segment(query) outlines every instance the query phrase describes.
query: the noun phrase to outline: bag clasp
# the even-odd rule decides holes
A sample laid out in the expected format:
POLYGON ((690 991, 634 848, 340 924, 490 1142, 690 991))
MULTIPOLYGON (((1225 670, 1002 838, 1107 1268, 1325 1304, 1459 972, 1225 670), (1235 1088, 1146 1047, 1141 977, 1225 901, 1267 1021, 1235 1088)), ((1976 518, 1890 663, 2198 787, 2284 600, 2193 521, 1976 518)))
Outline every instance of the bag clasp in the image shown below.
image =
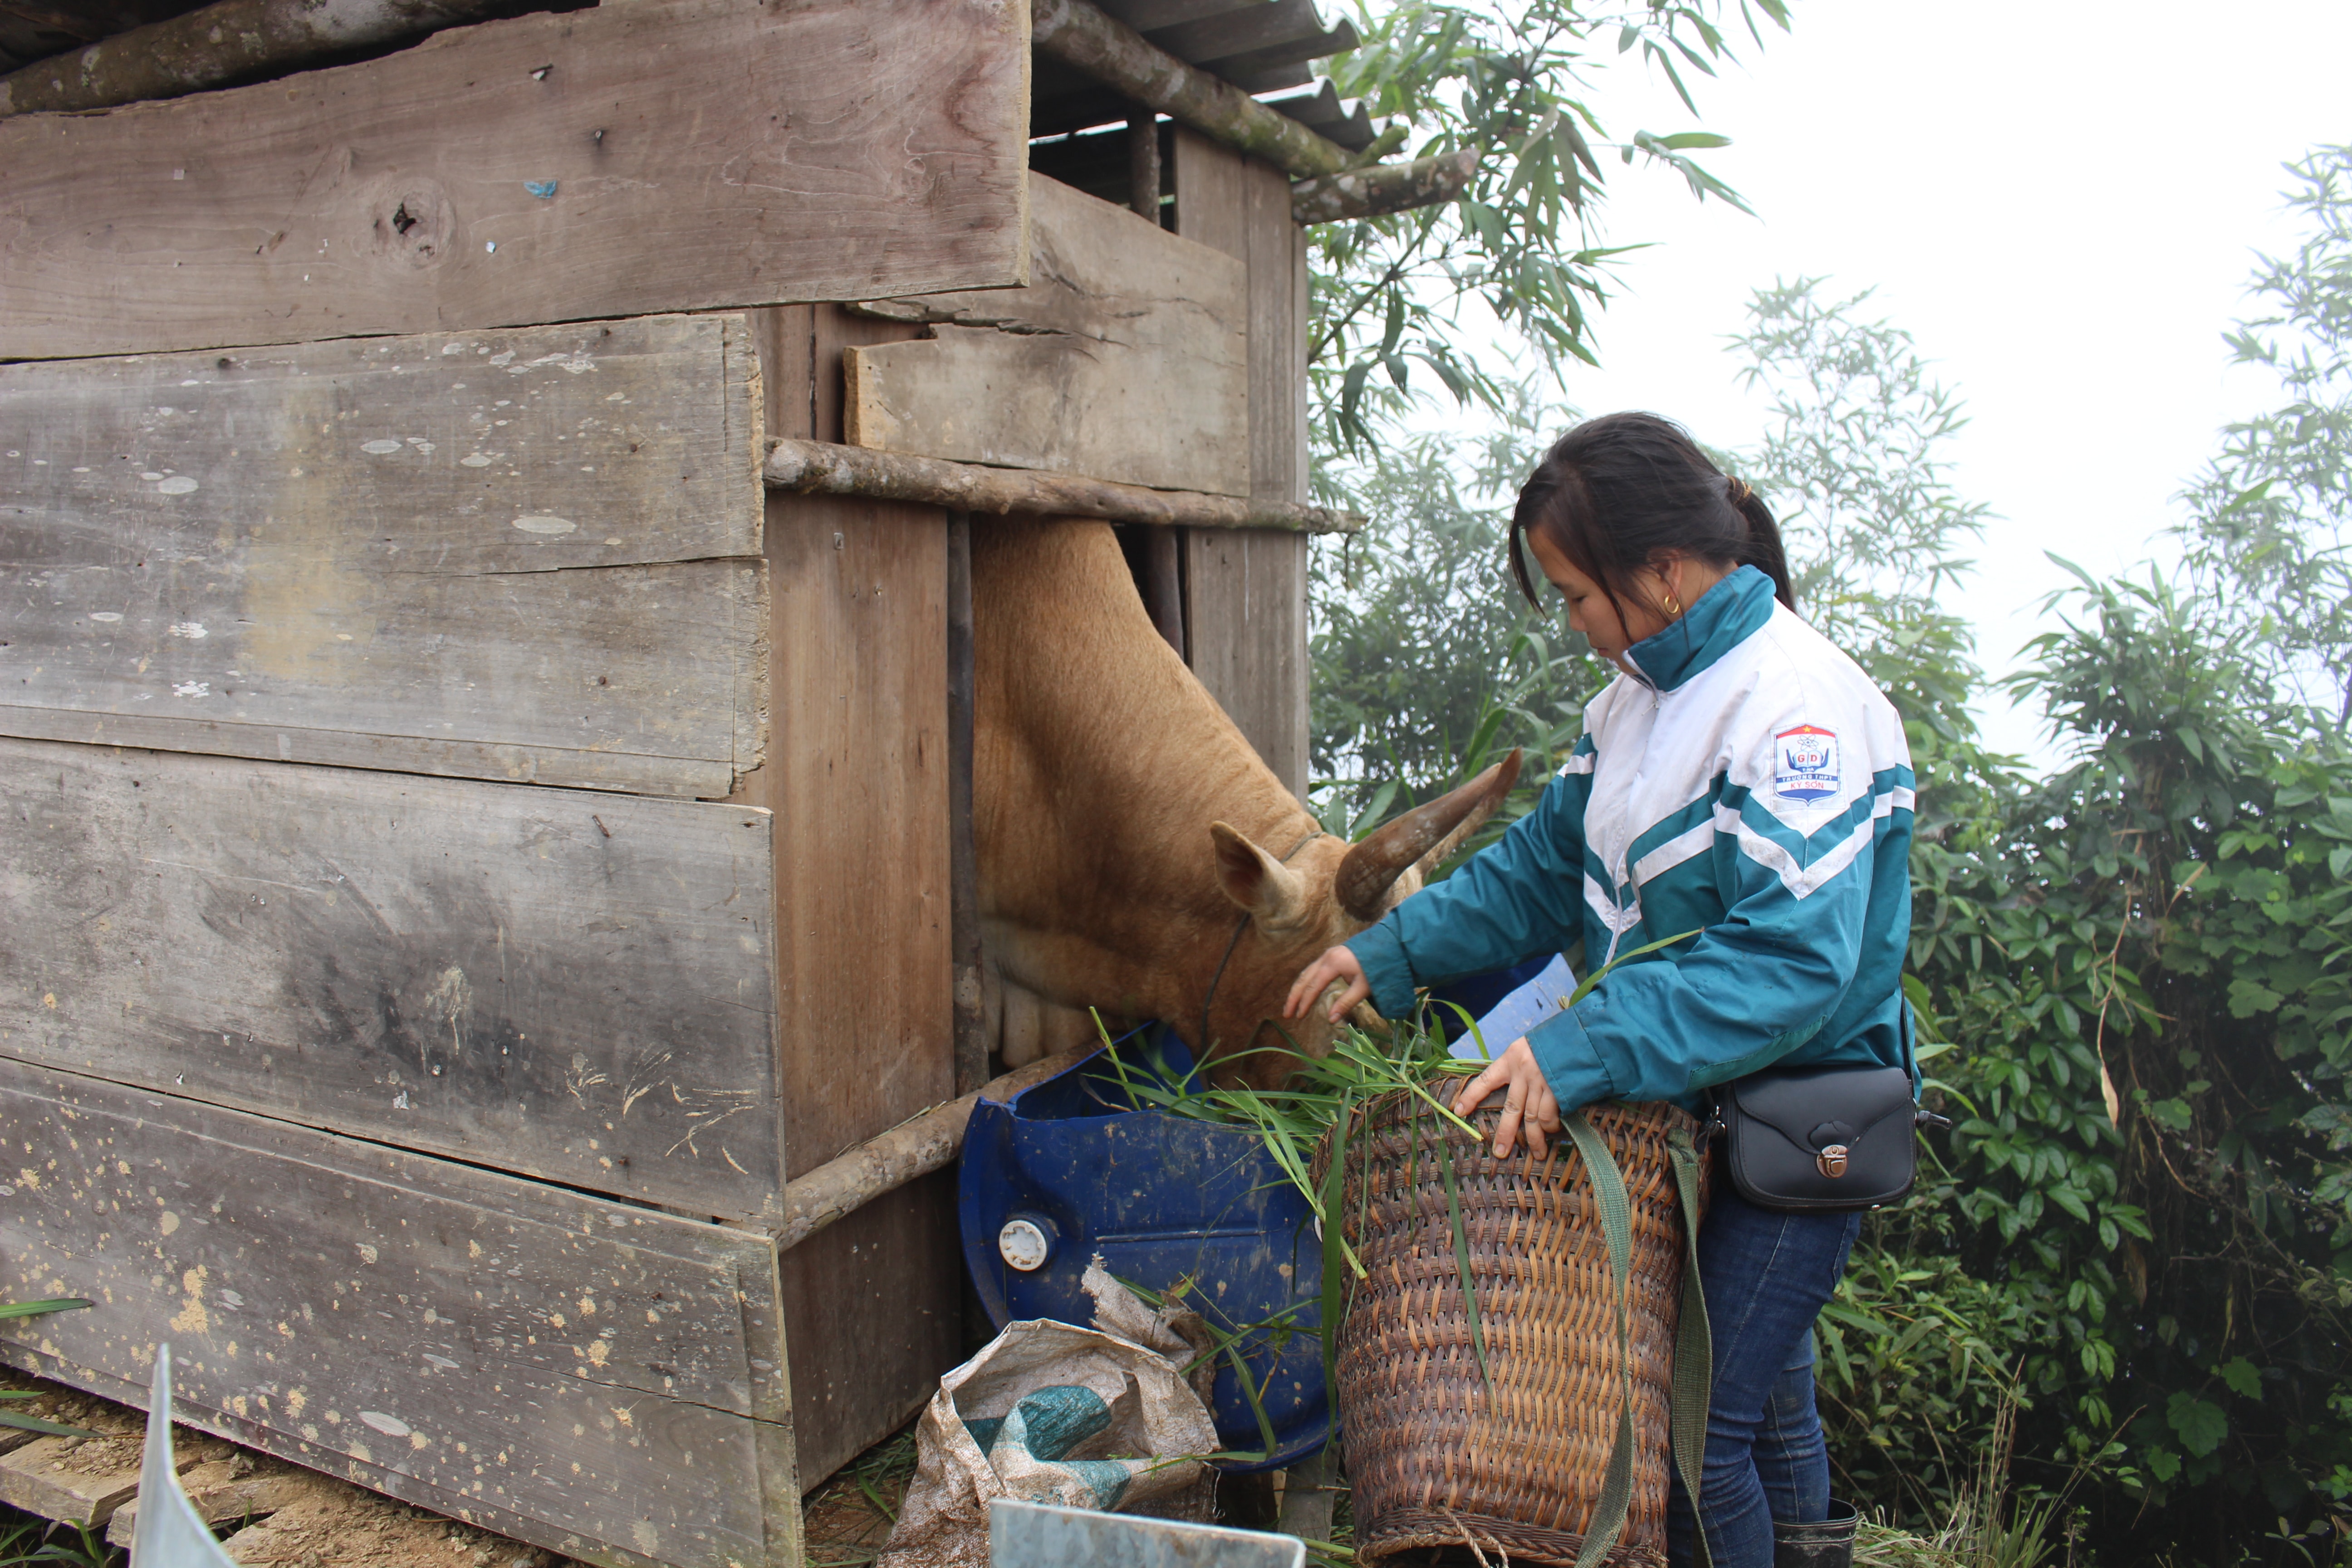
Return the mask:
POLYGON ((1834 1179, 1843 1177, 1847 1172, 1849 1151, 1847 1144, 1834 1143, 1823 1147, 1818 1151, 1816 1157, 1817 1167, 1824 1177, 1834 1179))

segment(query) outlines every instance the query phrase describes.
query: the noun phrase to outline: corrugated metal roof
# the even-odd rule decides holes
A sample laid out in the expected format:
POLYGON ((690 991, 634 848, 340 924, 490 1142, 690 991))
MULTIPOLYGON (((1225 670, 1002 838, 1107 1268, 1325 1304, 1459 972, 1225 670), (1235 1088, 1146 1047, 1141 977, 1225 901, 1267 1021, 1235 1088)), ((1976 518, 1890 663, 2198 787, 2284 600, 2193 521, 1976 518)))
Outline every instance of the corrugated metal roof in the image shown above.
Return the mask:
MULTIPOLYGON (((1354 151, 1369 145, 1373 134, 1361 110, 1344 113, 1328 81, 1317 85, 1307 62, 1354 47, 1359 38, 1350 22, 1325 23, 1313 0, 1096 0, 1102 9, 1170 53, 1255 95, 1308 86, 1316 89, 1271 100, 1272 106, 1354 151)), ((1131 105, 1117 92, 1057 59, 1041 53, 1033 56, 1032 137, 1057 135, 1124 121, 1131 105)))

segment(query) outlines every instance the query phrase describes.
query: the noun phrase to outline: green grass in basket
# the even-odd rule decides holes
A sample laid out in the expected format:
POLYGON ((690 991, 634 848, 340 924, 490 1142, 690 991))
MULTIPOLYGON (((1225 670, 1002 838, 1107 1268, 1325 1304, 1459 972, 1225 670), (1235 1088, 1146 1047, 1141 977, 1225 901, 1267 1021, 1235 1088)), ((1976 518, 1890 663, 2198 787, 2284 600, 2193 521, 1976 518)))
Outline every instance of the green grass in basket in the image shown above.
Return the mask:
MULTIPOLYGON (((1471 1058, 1455 1058, 1425 1006, 1415 1019, 1392 1025, 1385 1038, 1353 1026, 1339 1033, 1328 1055, 1317 1058, 1290 1046, 1260 1048, 1294 1063, 1284 1088, 1214 1087, 1195 1075, 1177 1074, 1156 1047, 1142 1051, 1141 1071, 1132 1071, 1116 1049, 1103 1058, 1134 1106, 1255 1131, 1283 1174, 1310 1205, 1323 1245, 1321 1337, 1328 1385, 1333 1381, 1337 1328, 1348 1310, 1354 1283, 1367 1273, 1338 1219, 1348 1145, 1359 1109, 1385 1095, 1405 1092, 1476 1142, 1482 1133, 1449 1108, 1444 1079, 1474 1074, 1487 1063, 1490 1047, 1509 1042, 1486 1042, 1466 1013, 1457 1007, 1479 1055, 1471 1058), (1325 1137, 1332 1139, 1331 1157, 1319 1184, 1311 1168, 1325 1137)), ((1447 1194, 1454 1254, 1482 1380, 1492 1390, 1486 1334, 1470 1263, 1451 1142, 1442 1137, 1431 1141, 1447 1194)), ((1691 931, 1629 951, 1585 980, 1568 1000, 1572 1006, 1614 967, 1696 935, 1691 931)), ((1416 1169, 1427 1129, 1436 1125, 1417 1112, 1409 1121, 1410 1157, 1416 1169)), ((1234 1370, 1256 1404, 1249 1373, 1236 1353, 1234 1370)), ((1107 1047, 1112 1039, 1097 1014, 1097 1026, 1107 1047)), ((1360 1191, 1359 1235, 1367 1196, 1360 1191)))

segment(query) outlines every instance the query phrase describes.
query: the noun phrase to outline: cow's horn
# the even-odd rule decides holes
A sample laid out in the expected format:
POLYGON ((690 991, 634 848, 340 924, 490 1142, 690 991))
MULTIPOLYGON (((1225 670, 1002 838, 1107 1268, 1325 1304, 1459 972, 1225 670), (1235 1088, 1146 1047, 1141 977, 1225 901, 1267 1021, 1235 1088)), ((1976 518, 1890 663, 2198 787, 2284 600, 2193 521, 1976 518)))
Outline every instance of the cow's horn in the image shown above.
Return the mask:
POLYGON ((1466 784, 1396 818, 1349 849, 1335 878, 1334 893, 1342 909, 1353 918, 1372 922, 1385 913, 1389 890, 1407 868, 1419 863, 1432 869, 1491 816, 1517 783, 1523 761, 1517 749, 1466 784))

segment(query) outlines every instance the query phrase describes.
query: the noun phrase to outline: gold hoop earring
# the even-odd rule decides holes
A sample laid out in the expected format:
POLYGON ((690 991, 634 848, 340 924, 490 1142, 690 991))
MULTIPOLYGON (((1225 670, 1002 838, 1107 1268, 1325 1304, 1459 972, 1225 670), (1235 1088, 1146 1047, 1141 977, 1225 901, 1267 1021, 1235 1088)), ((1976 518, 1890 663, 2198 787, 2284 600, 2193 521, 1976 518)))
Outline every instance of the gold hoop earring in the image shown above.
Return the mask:
POLYGON ((1664 607, 1666 615, 1670 621, 1679 619, 1685 612, 1670 588, 1665 595, 1664 607))

